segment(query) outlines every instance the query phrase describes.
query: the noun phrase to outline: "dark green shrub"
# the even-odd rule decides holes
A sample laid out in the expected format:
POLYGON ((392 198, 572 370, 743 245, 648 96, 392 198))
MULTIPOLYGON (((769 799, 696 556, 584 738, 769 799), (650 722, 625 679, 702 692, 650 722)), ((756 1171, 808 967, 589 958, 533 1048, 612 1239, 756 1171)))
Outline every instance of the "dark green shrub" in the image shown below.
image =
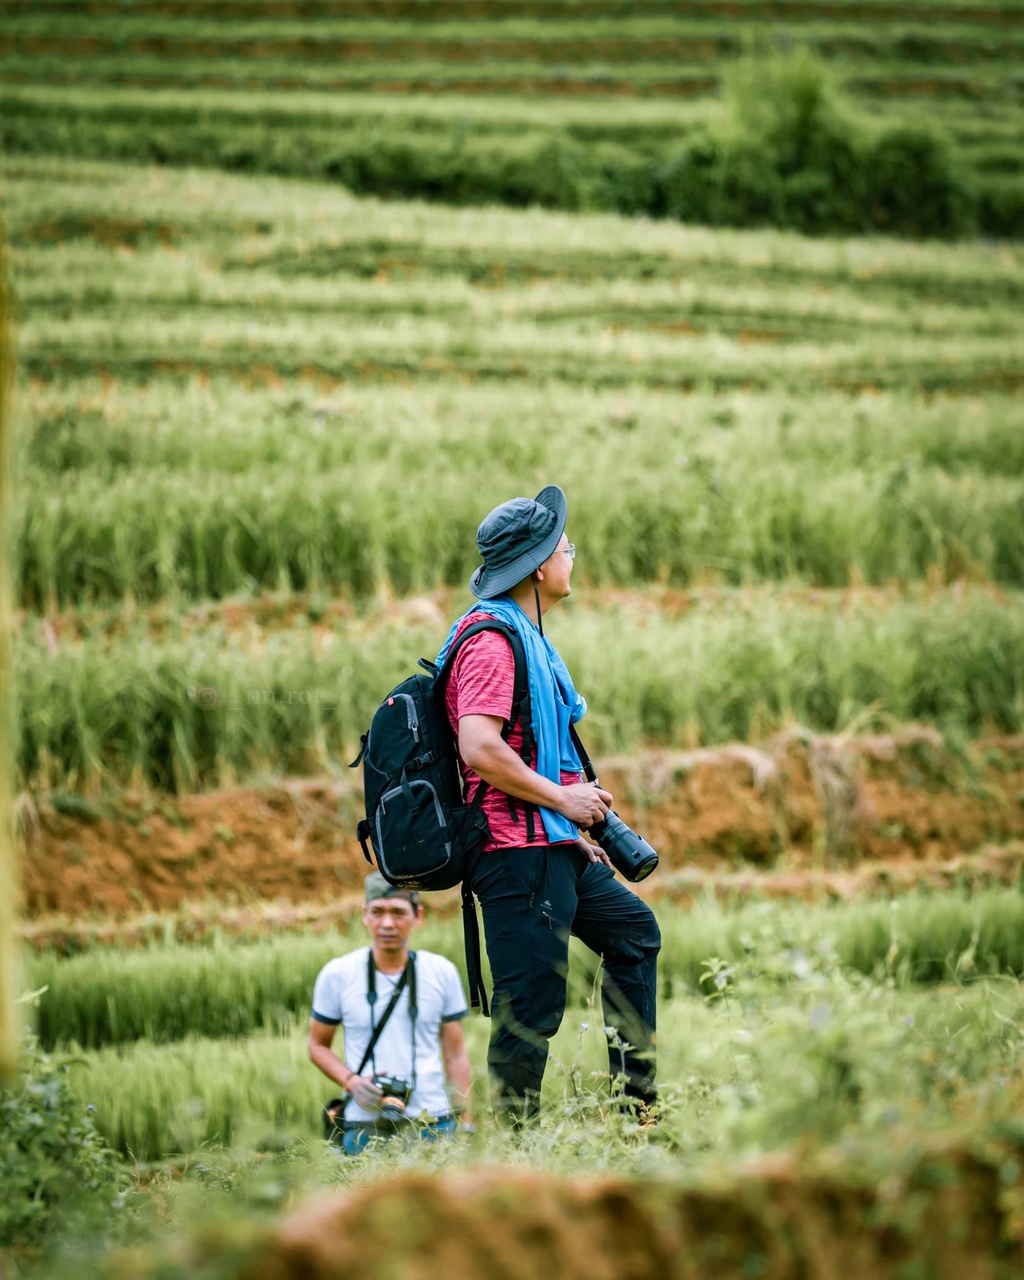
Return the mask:
MULTIPOLYGON (((775 225, 808 233, 855 232, 873 229, 911 236, 955 236, 971 229, 976 201, 961 174, 948 140, 931 128, 907 125, 885 131, 872 142, 837 92, 823 67, 805 54, 788 57, 747 58, 736 64, 725 85, 730 118, 720 130, 693 139, 656 170, 658 193, 651 210, 684 221, 737 226, 775 225)), ((993 187, 980 209, 982 227, 997 234, 1018 234, 1024 221, 1024 197, 1008 184, 993 187)))
POLYGON ((660 184, 657 175, 657 166, 650 156, 636 153, 622 146, 601 143, 588 145, 592 184, 588 195, 590 207, 629 215, 648 216, 662 213, 660 184))
POLYGON ((682 221, 722 226, 753 226, 774 224, 780 216, 783 202, 783 183, 764 151, 739 138, 729 139, 704 135, 674 154, 658 172, 661 211, 682 221))
POLYGON ((995 178, 980 183, 976 194, 978 227, 983 232, 997 237, 1016 238, 1024 236, 1024 185, 1020 181, 995 178))
POLYGON ((68 1083, 66 1065, 38 1051, 33 1044, 26 1053, 21 1078, 13 1085, 0 1091, 0 1248, 21 1250, 40 1244, 59 1224, 65 1224, 69 1211, 83 1207, 90 1199, 106 1198, 108 1202, 125 1182, 114 1155, 95 1128, 86 1106, 75 1097, 68 1083))
POLYGON ((947 140, 930 127, 919 125, 901 125, 884 131, 875 142, 869 157, 867 199, 872 225, 881 230, 903 235, 949 237, 964 233, 971 225, 972 201, 947 140))
POLYGON ((324 160, 322 176, 343 183, 356 193, 377 195, 386 198, 417 198, 459 204, 503 203, 515 206, 541 205, 554 208, 579 209, 590 207, 593 170, 586 147, 561 134, 534 136, 512 146, 487 139, 462 141, 433 137, 416 139, 366 135, 345 140, 324 160))
POLYGON ((726 80, 726 95, 732 118, 731 140, 726 142, 726 154, 757 152, 763 168, 770 168, 782 190, 775 198, 772 223, 807 232, 860 229, 864 225, 865 163, 867 147, 860 128, 823 65, 804 52, 789 56, 749 57, 736 64, 726 80))
POLYGON ((775 225, 810 232, 863 229, 867 223, 865 205, 867 144, 851 114, 845 108, 822 68, 804 55, 788 58, 747 59, 736 65, 726 82, 730 118, 720 130, 696 138, 669 158, 657 173, 660 195, 658 211, 685 221, 737 226, 775 225))

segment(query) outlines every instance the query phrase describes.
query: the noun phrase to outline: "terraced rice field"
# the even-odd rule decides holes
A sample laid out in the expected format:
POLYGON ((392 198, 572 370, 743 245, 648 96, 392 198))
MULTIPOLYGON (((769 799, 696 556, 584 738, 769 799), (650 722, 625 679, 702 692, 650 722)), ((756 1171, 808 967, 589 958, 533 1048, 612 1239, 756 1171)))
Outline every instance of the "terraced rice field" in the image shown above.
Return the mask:
POLYGON ((605 751, 712 743, 800 724, 835 733, 868 709, 972 735, 1020 731, 1024 510, 1018 401, 1024 261, 1016 248, 807 241, 781 234, 726 234, 598 217, 439 210, 358 200, 323 186, 25 159, 7 164, 7 208, 19 326, 25 463, 18 507, 22 783, 72 787, 132 779, 190 790, 272 769, 324 768, 351 750, 384 683, 437 644, 475 560, 472 531, 487 505, 556 474, 572 495, 580 601, 561 641, 593 691, 596 742, 605 751), (273 590, 285 617, 268 630, 257 613, 228 626, 215 601, 239 605, 273 590), (389 600, 429 594, 395 613, 389 600), (196 701, 203 688, 217 690, 217 706, 196 701))
MULTIPOLYGON (((615 171, 665 159, 694 129, 720 118, 723 77, 741 52, 806 49, 830 66, 839 85, 875 123, 939 124, 949 135, 982 206, 982 224, 1001 235, 1018 228, 1024 144, 1020 66, 1024 32, 1019 6, 1009 2, 975 5, 942 0, 921 4, 823 3, 648 3, 422 4, 299 3, 197 4, 26 4, 11 0, 0 37, 0 141, 9 154, 57 154, 331 178, 384 194, 431 194, 432 183, 454 203, 492 199, 575 207, 563 189, 584 152, 615 171), (457 182, 439 178, 457 155, 468 179, 463 199, 457 182), (537 167, 552 169, 550 192, 536 182, 537 167)), ((612 208, 651 208, 640 177, 633 193, 618 183, 612 208)))
MULTIPOLYGON (((612 1169, 647 1204, 678 1186, 762 1205, 721 1235, 737 1269, 816 1255, 799 1231, 751 1225, 775 1195, 802 1224, 798 1188, 851 1214, 848 1227, 884 1276, 893 1258, 954 1275, 966 1241, 1012 1275, 1024 1016, 1024 250, 1012 244, 803 239, 613 217, 357 199, 336 185, 56 156, 9 155, 2 171, 20 369, 14 647, 18 834, 25 855, 25 1006, 47 1048, 76 1056, 71 1077, 101 1131, 133 1164, 133 1230, 154 1236, 203 1204, 288 1204, 298 1189, 468 1166, 477 1195, 481 1158, 575 1175, 612 1169), (577 546, 573 597, 550 622, 592 712, 583 725, 625 815, 652 836, 665 858, 652 893, 666 938, 661 978, 664 1121, 657 1136, 615 1120, 600 1043, 592 963, 573 955, 573 1003, 546 1084, 547 1127, 518 1145, 490 1132, 480 1144, 414 1157, 389 1154, 370 1169, 327 1163, 315 1136, 326 1087, 303 1058, 303 1021, 311 976, 327 957, 354 944, 361 867, 352 831, 355 744, 382 692, 438 644, 467 600, 480 517, 508 494, 565 486, 577 546)), ((440 67, 470 56, 444 25, 510 18, 499 6, 7 6, 5 99, 37 113, 180 109, 137 81, 209 79, 223 39, 251 41, 237 75, 372 75, 382 43, 431 42, 440 67), (364 26, 342 64, 335 22, 364 26), (38 107, 57 58, 67 85, 38 107)), ((602 36, 598 6, 518 5, 505 53, 530 55, 531 23, 593 24, 592 50, 667 48, 685 73, 707 26, 743 19, 802 24, 856 83, 859 50, 889 48, 888 25, 926 22, 908 5, 634 6, 635 16, 602 36)), ((964 128, 1018 146, 1007 62, 1022 28, 1015 6, 938 6, 914 56, 963 76, 963 52, 990 92, 964 128)), ((348 113, 449 125, 466 98, 325 100, 310 92, 259 99, 270 123, 290 114, 301 130, 348 113)), ((664 100, 558 107, 569 128, 676 126, 664 100)), ((474 104, 472 120, 498 134, 524 120, 543 123, 551 98, 474 104)), ((460 958, 452 902, 440 898, 421 943, 460 958)), ((250 100, 198 86, 190 110, 232 110, 250 100)), ((109 1274, 82 1240, 66 1244, 79 1274, 109 1274)), ((484 1026, 468 1031, 483 1106, 484 1026)), ((679 118, 699 123, 715 103, 687 104, 679 118)))

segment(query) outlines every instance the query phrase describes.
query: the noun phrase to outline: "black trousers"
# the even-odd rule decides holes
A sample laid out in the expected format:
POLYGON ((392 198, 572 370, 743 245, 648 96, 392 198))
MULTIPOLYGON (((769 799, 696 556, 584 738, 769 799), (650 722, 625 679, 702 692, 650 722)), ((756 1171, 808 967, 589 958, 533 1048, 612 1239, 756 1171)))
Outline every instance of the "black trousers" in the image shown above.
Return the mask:
POLYGON ((571 933, 603 959, 602 1002, 609 1043, 609 1064, 612 1076, 625 1076, 624 1093, 643 1102, 654 1099, 657 958, 662 938, 652 910, 621 883, 605 865, 591 863, 577 845, 500 849, 481 854, 473 875, 473 890, 481 903, 487 952, 493 980, 492 1031, 488 1060, 499 1106, 525 1117, 536 1113, 550 1039, 559 1028, 565 1009, 569 938, 571 933))

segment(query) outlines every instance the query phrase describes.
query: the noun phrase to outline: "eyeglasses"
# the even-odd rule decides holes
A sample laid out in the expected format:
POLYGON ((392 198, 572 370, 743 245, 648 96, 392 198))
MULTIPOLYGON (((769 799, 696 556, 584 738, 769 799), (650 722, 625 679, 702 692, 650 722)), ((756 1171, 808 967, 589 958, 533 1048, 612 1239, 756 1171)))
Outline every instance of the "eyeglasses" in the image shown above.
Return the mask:
POLYGON ((576 553, 576 548, 574 544, 570 543, 565 547, 556 549, 563 554, 565 554, 573 561, 576 553))

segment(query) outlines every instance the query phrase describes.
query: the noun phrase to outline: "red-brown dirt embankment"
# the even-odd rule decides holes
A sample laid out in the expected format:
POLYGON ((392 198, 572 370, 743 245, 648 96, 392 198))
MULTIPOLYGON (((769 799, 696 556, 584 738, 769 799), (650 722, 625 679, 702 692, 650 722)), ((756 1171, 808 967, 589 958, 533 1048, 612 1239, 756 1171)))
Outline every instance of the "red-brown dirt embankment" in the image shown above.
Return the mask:
MULTIPOLYGON (((884 866, 889 879, 911 882, 949 865, 969 872, 976 850, 1024 838, 1024 738, 992 739, 953 753, 931 729, 906 729, 899 734, 850 739, 791 733, 760 747, 741 745, 679 753, 657 753, 600 763, 601 781, 615 793, 617 810, 660 850, 663 864, 652 886, 688 893, 706 877, 750 883, 751 872, 809 876, 825 891, 845 892, 870 879, 867 868, 884 866)), ((19 800, 27 916, 126 917, 146 910, 169 911, 197 901, 241 905, 274 899, 292 903, 333 901, 357 892, 367 867, 353 833, 362 798, 355 786, 318 778, 180 797, 120 794, 95 803, 71 796, 19 800)))

